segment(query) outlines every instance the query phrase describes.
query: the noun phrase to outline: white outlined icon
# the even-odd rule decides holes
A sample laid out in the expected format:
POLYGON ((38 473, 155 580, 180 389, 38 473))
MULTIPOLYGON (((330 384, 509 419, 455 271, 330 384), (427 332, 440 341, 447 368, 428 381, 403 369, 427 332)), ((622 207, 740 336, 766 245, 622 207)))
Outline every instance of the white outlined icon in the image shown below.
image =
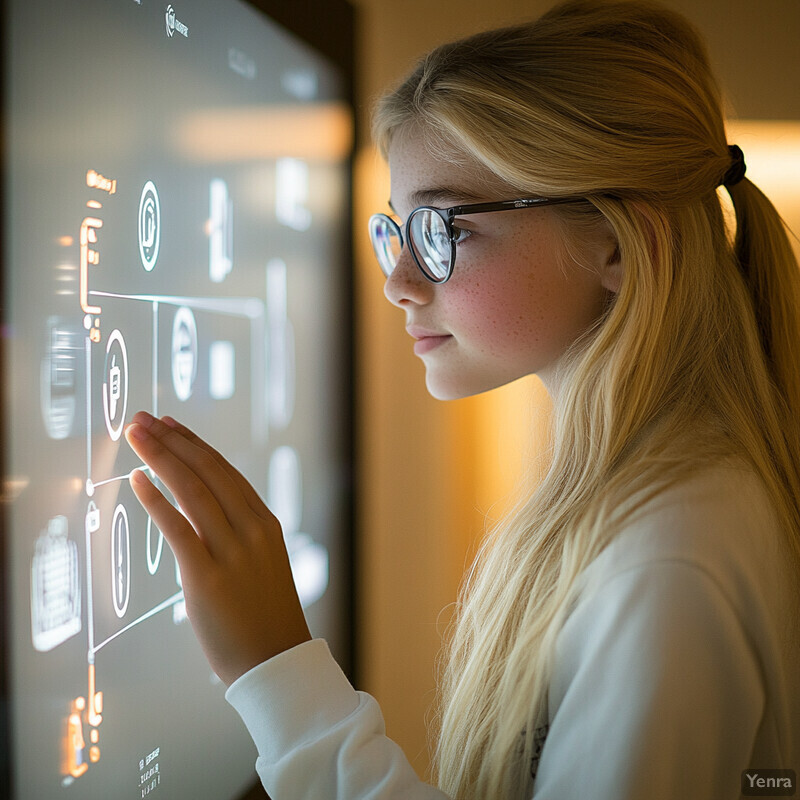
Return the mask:
POLYGON ((99 509, 93 500, 90 500, 87 509, 85 520, 85 525, 87 533, 94 533, 99 530, 101 522, 100 513, 99 509))
POLYGON ((81 630, 81 596, 77 544, 68 538, 68 522, 66 516, 60 515, 49 520, 47 530, 37 539, 31 569, 31 624, 33 647, 39 651, 50 651, 81 630))
POLYGON ((41 364, 40 379, 40 394, 42 415, 49 437, 59 440, 66 438, 71 432, 76 413, 76 386, 75 375, 76 371, 77 335, 64 324, 52 317, 49 321, 49 340, 47 350, 41 364))
POLYGON ((329 557, 327 549, 321 544, 316 542, 307 534, 298 532, 287 540, 287 547, 293 578, 302 607, 306 608, 322 597, 326 590, 329 582, 329 557))
POLYGON ((233 210, 226 182, 220 179, 213 179, 210 184, 209 190, 210 206, 210 213, 208 226, 209 242, 209 276, 212 282, 221 283, 232 270, 232 242, 233 210))
POLYGON ((148 517, 146 532, 146 548, 147 566, 149 574, 154 575, 157 571, 162 557, 164 540, 163 535, 160 530, 156 529, 158 535, 158 539, 154 556, 152 553, 152 546, 153 530, 155 526, 151 518, 148 517))
POLYGON ((172 377, 173 385, 176 395, 181 401, 185 401, 191 396, 197 369, 197 333, 195 319, 191 309, 185 306, 180 306, 177 311, 173 322, 171 351, 172 355, 172 377))
POLYGON ((281 224, 301 232, 309 229, 312 222, 312 213, 306 206, 309 198, 309 168, 307 163, 297 158, 281 158, 276 162, 275 203, 276 217, 281 224))
POLYGON ((166 34, 168 38, 172 38, 176 31, 184 37, 188 37, 189 31, 188 27, 184 23, 177 19, 175 10, 170 3, 166 8, 165 16, 166 34))
POLYGON ((299 456, 294 448, 282 445, 274 451, 270 459, 268 481, 268 504, 281 524, 288 551, 293 577, 301 604, 305 608, 317 601, 326 591, 329 581, 329 556, 326 548, 313 540, 311 536, 300 531, 303 501, 302 472, 299 456))
POLYGON ((287 265, 282 259, 274 258, 266 264, 268 329, 267 351, 268 355, 268 376, 267 393, 270 425, 276 429, 285 429, 291 421, 294 411, 295 389, 295 351, 293 327, 288 315, 288 276, 287 265))
POLYGON ((127 352, 124 340, 120 331, 116 328, 109 337, 107 344, 102 399, 106 427, 112 440, 117 441, 120 437, 124 424, 127 405, 128 385, 128 367, 127 352))
POLYGON ((228 341, 214 341, 209 348, 209 391, 212 398, 217 399, 228 399, 234 395, 236 383, 235 372, 235 351, 233 343, 228 341))
POLYGON ((292 535, 300 529, 302 509, 302 477, 299 456, 294 448, 285 445, 279 447, 272 453, 269 464, 267 504, 279 521, 285 537, 292 535))
POLYGON ((120 619, 126 613, 130 597, 130 537, 128 517, 125 507, 119 503, 114 512, 111 529, 111 561, 112 599, 115 613, 120 619))
POLYGON ((143 267, 147 271, 152 271, 155 265, 158 256, 160 243, 160 206, 159 197, 153 181, 147 181, 143 187, 140 199, 137 222, 139 251, 143 267))

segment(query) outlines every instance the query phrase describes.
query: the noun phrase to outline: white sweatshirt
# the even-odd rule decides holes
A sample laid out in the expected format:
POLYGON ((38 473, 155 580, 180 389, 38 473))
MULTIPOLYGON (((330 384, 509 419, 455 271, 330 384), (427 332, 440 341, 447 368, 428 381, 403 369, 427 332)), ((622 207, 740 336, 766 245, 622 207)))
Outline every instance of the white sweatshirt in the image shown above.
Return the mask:
MULTIPOLYGON (((655 498, 582 573, 579 599, 559 635, 548 700, 549 725, 539 730, 544 744, 532 767, 535 800, 721 800, 741 797, 741 784, 757 786, 755 773, 781 768, 800 772, 800 578, 791 568, 777 520, 759 478, 746 468, 732 464, 699 475, 655 498)), ((352 687, 332 657, 325 641, 317 638, 283 653, 250 670, 230 686, 225 696, 240 714, 258 748, 257 771, 272 800, 442 800, 447 795, 420 781, 399 747, 386 737, 383 718, 375 698, 352 687)))

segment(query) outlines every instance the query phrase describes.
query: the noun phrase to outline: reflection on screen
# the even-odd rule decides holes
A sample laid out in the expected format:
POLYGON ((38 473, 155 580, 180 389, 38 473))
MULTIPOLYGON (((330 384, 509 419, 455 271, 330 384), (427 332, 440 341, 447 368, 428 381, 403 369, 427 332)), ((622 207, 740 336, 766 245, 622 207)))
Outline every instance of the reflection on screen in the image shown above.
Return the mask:
POLYGON ((344 633, 333 562, 343 557, 340 537, 342 461, 338 435, 346 325, 340 275, 351 124, 338 71, 326 60, 243 3, 208 0, 164 6, 128 0, 41 4, 13 0, 7 30, 11 46, 5 109, 9 134, 5 232, 7 360, 14 378, 6 391, 6 485, 14 498, 9 507, 10 677, 14 798, 232 798, 252 780, 255 751, 199 651, 186 619, 180 572, 164 537, 135 499, 127 479, 140 463, 121 435, 136 409, 172 415, 211 441, 252 481, 282 523, 296 583, 314 634, 326 636, 335 650, 344 633))

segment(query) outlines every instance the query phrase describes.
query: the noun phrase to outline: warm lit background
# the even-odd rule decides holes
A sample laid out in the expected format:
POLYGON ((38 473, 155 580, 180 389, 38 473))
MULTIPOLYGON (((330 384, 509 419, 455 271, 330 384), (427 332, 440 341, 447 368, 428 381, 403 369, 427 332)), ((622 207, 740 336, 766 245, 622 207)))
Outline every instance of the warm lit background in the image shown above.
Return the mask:
MULTIPOLYGON (((441 636, 462 574, 485 527, 487 518, 499 514, 525 463, 535 451, 542 414, 547 414, 549 399, 535 376, 478 398, 444 403, 431 399, 425 391, 423 367, 404 328, 404 314, 382 297, 383 282, 365 234, 369 213, 387 210, 388 172, 367 140, 370 99, 405 75, 419 56, 440 42, 483 29, 539 15, 554 3, 546 0, 352 0, 358 11, 358 103, 362 136, 357 155, 355 222, 356 226, 358 401, 360 540, 358 550, 358 687, 374 694, 382 706, 389 735, 398 742, 422 777, 429 767, 425 722, 435 691, 434 667, 441 636)), ((793 0, 667 0, 697 24, 706 36, 714 66, 728 96, 729 141, 743 147, 750 177, 773 199, 791 228, 800 234, 800 2, 793 0)))

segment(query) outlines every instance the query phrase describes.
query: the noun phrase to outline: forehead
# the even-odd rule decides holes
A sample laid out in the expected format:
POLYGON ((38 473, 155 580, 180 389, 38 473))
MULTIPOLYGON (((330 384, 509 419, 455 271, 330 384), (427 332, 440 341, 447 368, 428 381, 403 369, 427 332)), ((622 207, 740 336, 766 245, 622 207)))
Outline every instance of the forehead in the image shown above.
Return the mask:
POLYGON ((391 177, 391 205, 399 213, 404 214, 419 205, 426 204, 441 206, 446 204, 496 199, 508 199, 515 194, 515 188, 501 179, 471 155, 447 143, 430 130, 414 127, 396 133, 388 149, 388 159, 391 177))

